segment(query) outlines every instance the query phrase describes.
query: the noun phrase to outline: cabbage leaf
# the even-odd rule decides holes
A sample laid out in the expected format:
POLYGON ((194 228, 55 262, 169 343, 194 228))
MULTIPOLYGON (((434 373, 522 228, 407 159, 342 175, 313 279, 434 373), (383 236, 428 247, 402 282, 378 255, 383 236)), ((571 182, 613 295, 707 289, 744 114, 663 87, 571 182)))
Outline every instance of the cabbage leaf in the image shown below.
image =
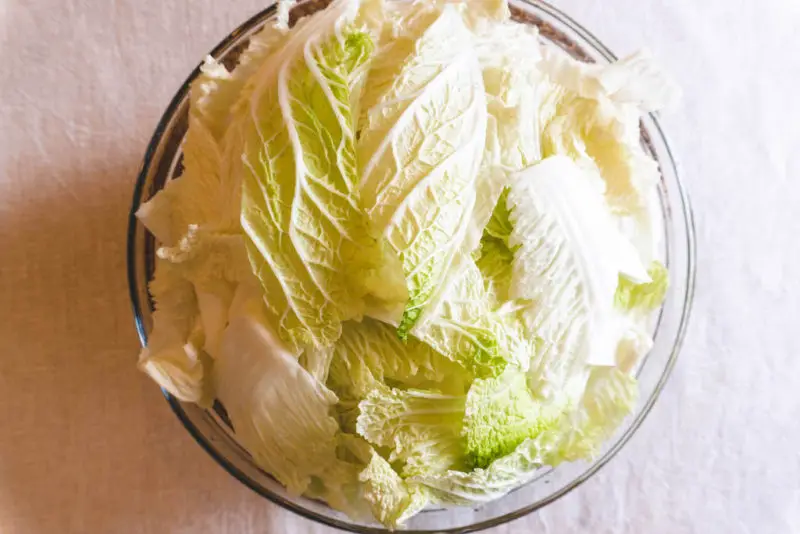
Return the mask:
POLYGON ((241 223, 247 238, 247 247, 254 272, 261 281, 269 311, 279 333, 294 353, 306 347, 325 348, 339 339, 342 321, 363 316, 368 296, 381 301, 405 302, 405 292, 398 264, 385 258, 385 249, 370 230, 359 196, 350 90, 372 52, 371 36, 348 25, 352 3, 339 1, 294 32, 279 54, 272 55, 256 75, 249 105, 249 129, 245 136, 241 223), (397 276, 389 271, 397 264, 397 276))
POLYGON ((241 315, 232 319, 223 337, 221 353, 214 366, 214 385, 217 397, 225 407, 238 440, 252 456, 255 462, 287 487, 291 493, 299 495, 306 490, 314 477, 321 477, 336 461, 338 423, 328 413, 337 400, 336 396, 298 364, 296 359, 268 328, 260 317, 253 315, 241 315))
POLYGON ((357 432, 373 445, 390 449, 389 461, 401 463, 403 476, 445 470, 463 463, 463 449, 461 441, 461 431, 466 395, 447 395, 436 391, 411 389, 405 390, 380 385, 367 394, 359 404, 359 414, 357 420, 357 432))
POLYGON ((414 52, 406 61, 390 87, 370 110, 367 123, 361 133, 358 149, 363 198, 372 223, 385 237, 402 262, 409 298, 398 327, 400 338, 406 338, 420 317, 447 271, 464 238, 475 199, 475 183, 485 138, 486 108, 480 68, 471 43, 470 34, 455 6, 446 6, 439 17, 422 35, 416 43, 414 52))
POLYGON ((537 347, 530 364, 531 387, 538 392, 545 384, 569 395, 580 394, 586 375, 580 370, 586 365, 614 365, 618 339, 621 333, 613 305, 619 275, 646 282, 649 278, 635 249, 615 226, 592 173, 564 157, 551 157, 523 172, 510 188, 508 199, 513 227, 508 243, 515 248, 510 295, 516 299, 530 299, 532 304, 520 313, 530 335, 536 336, 537 347))

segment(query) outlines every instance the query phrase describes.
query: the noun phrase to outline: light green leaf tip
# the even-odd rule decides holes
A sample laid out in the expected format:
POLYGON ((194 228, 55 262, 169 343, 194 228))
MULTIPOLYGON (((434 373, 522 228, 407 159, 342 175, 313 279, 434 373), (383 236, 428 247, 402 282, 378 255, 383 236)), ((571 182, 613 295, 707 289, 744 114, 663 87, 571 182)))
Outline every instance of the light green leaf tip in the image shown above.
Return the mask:
POLYGON ((661 262, 653 261, 647 271, 652 281, 638 284, 620 274, 619 283, 614 297, 615 305, 619 308, 630 311, 637 310, 652 311, 658 308, 663 302, 668 288, 669 274, 666 268, 661 262))
POLYGON ((524 441, 556 427, 559 414, 544 406, 533 397, 527 386, 525 374, 509 368, 505 373, 495 378, 475 381, 467 397, 464 424, 462 433, 465 439, 468 463, 473 467, 486 467, 497 459, 511 453, 524 441))
POLYGON ((373 451, 368 466, 359 474, 359 480, 364 483, 363 496, 370 504, 374 517, 383 524, 391 528, 396 527, 409 517, 420 511, 428 503, 428 496, 423 487, 417 484, 408 483, 395 472, 389 463, 377 453, 373 451))
POLYGON ((460 434, 464 412, 465 395, 448 395, 428 390, 402 390, 380 385, 366 395, 359 405, 360 413, 357 420, 357 432, 375 446, 388 448, 391 452, 389 461, 403 463, 402 473, 407 476, 424 472, 443 471, 458 465, 462 455, 460 434))
POLYGON ((509 239, 513 231, 513 225, 510 219, 510 210, 507 204, 509 189, 505 188, 501 194, 481 237, 480 246, 476 262, 487 283, 487 289, 494 297, 498 303, 509 300, 509 292, 513 271, 514 252, 517 247, 509 246, 509 239))

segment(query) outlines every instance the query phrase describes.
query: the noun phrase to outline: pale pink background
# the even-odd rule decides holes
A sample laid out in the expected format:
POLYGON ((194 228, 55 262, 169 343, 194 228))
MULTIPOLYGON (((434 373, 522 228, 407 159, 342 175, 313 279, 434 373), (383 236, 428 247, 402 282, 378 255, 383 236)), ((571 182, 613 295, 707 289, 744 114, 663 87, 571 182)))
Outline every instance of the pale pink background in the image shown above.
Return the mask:
MULTIPOLYGON (((126 292, 124 238, 131 190, 145 144, 173 92, 206 51, 239 22, 263 6, 259 0, 1 0, 0 11, 0 407, 0 533, 136 533, 238 534, 328 531, 260 499, 228 475, 195 444, 168 409, 156 387, 134 369, 138 347, 126 292)), ((697 210, 700 267, 694 319, 681 360, 659 403, 636 437, 596 478, 544 511, 494 532, 648 534, 800 533, 800 343, 798 339, 800 160, 800 4, 796 0, 753 2, 722 0, 605 1, 565 0, 558 3, 620 53, 647 43, 685 89, 684 102, 664 120, 697 210)))

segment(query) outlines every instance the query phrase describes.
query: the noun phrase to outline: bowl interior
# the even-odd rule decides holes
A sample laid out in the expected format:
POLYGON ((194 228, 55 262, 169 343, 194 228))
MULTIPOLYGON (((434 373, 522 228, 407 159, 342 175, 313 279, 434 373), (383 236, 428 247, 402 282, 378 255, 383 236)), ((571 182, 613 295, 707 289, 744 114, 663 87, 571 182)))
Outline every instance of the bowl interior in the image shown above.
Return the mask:
MULTIPOLYGON (((536 479, 499 500, 474 509, 467 508, 427 510, 408 521, 409 532, 468 532, 501 524, 531 512, 553 501, 581 484, 612 458, 634 433, 654 403, 668 376, 677 356, 688 320, 694 286, 694 231, 688 198, 678 178, 673 158, 656 116, 648 115, 641 122, 643 145, 660 165, 662 175, 658 190, 664 226, 663 254, 670 273, 670 288, 654 328, 654 347, 639 367, 640 401, 635 411, 621 426, 594 461, 564 464, 555 469, 543 470, 536 479)), ((133 216, 139 206, 181 173, 181 144, 187 129, 188 105, 188 85, 200 72, 195 69, 174 97, 159 123, 148 147, 135 188, 128 233, 128 277, 137 330, 143 345, 152 326, 152 304, 146 284, 153 276, 156 241, 133 216)), ((164 392, 170 406, 189 432, 206 451, 230 473, 259 494, 306 517, 346 530, 358 532, 388 532, 376 525, 355 521, 317 501, 289 495, 281 485, 255 465, 248 454, 237 442, 223 407, 217 402, 211 411, 181 402, 164 392)), ((510 0, 514 20, 537 25, 543 41, 559 47, 581 61, 606 63, 614 60, 613 54, 595 38, 567 16, 544 2, 523 0, 510 0)), ((244 23, 221 42, 210 54, 232 69, 247 44, 249 37, 275 15, 275 6, 271 6, 244 23)), ((308 0, 297 5, 292 12, 293 19, 325 7, 326 0, 308 0)))

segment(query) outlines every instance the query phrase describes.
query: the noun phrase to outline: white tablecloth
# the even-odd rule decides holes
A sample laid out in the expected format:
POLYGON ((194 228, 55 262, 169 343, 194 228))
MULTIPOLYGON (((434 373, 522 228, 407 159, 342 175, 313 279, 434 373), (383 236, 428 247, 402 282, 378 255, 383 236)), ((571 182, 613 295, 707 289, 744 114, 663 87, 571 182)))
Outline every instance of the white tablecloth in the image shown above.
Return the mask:
MULTIPOLYGON (((329 531, 257 497, 217 466, 193 441, 170 412, 155 385, 134 369, 137 345, 126 290, 124 241, 131 190, 145 144, 170 97, 191 68, 229 29, 262 6, 259 0, 224 2, 209 0, 3 0, 0 5, 0 407, 0 533, 192 533, 237 534, 329 531)), ((693 320, 681 358, 664 393, 637 435, 599 475, 545 510, 494 532, 676 534, 800 533, 800 329, 800 95, 800 3, 796 0, 733 1, 729 0, 619 0, 600 2, 565 0, 558 3, 620 54, 648 45, 684 88, 684 102, 663 120, 694 202, 698 229, 699 271, 693 320)))

